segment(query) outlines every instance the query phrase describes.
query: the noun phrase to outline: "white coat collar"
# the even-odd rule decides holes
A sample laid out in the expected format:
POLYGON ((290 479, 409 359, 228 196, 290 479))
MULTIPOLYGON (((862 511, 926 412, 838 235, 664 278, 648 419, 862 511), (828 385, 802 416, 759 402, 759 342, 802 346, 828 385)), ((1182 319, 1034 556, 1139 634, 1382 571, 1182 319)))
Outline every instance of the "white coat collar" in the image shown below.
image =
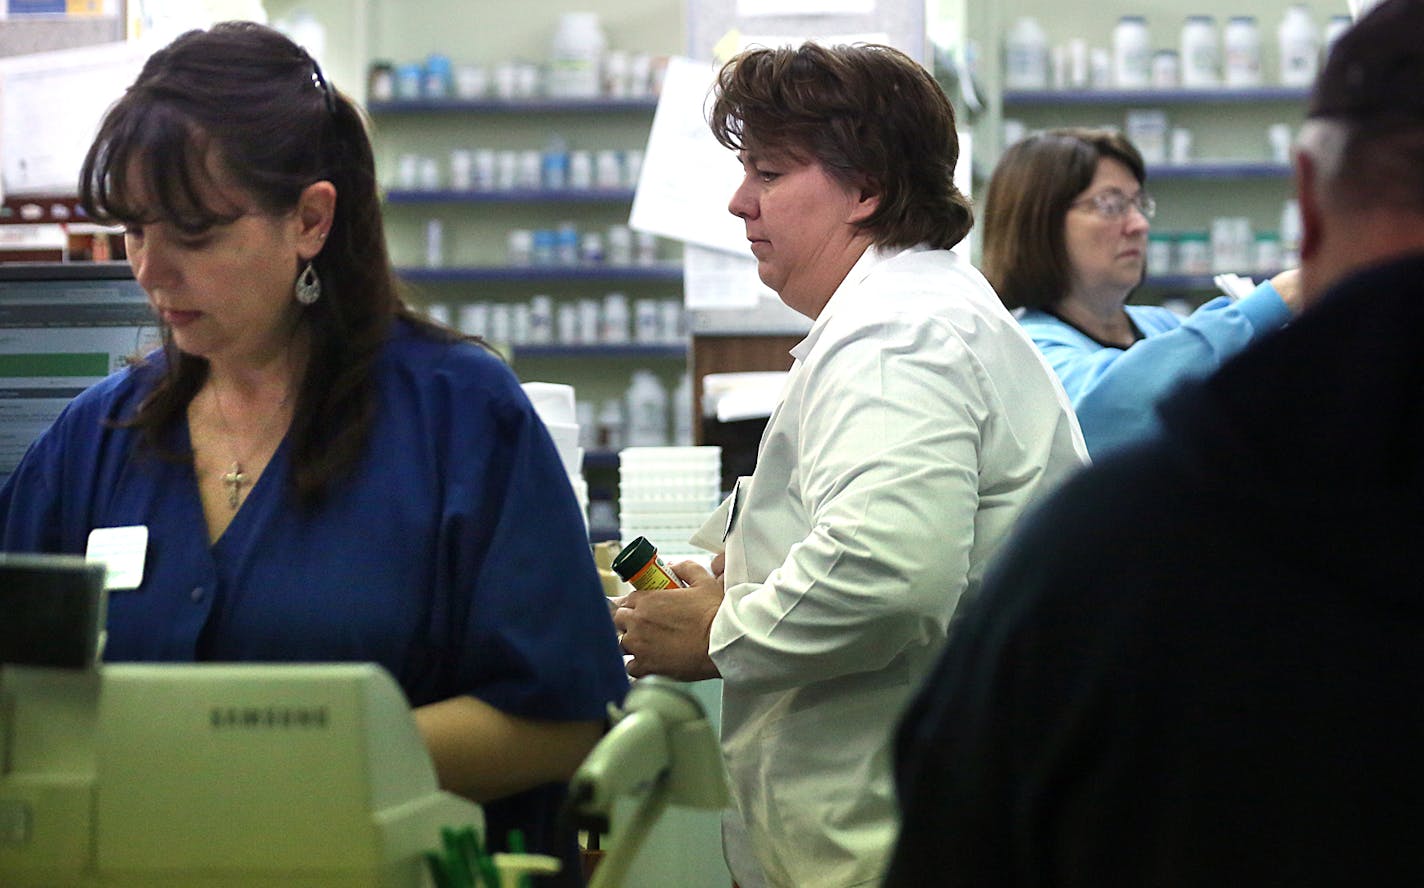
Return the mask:
POLYGON ((862 254, 833 293, 805 338, 790 350, 792 357, 800 362, 812 350, 839 304, 844 305, 854 300, 859 286, 878 266, 903 254, 925 251, 931 249, 926 243, 906 248, 894 247, 882 247, 872 244, 862 254))

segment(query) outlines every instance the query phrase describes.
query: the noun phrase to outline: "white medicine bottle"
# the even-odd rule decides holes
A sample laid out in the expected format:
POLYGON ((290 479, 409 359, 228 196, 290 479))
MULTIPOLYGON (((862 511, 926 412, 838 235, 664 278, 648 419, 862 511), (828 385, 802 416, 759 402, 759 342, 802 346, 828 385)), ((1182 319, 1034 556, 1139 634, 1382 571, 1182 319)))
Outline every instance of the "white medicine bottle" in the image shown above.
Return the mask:
POLYGON ((1120 17, 1112 32, 1113 58, 1113 81, 1118 88, 1129 89, 1148 88, 1151 84, 1151 63, 1152 51, 1150 35, 1146 19, 1139 15, 1125 15, 1120 17))
POLYGON ((1007 33, 1005 51, 1005 85, 1006 89, 1030 90, 1047 88, 1049 75, 1049 55, 1047 37, 1037 20, 1031 17, 1019 17, 1007 33))
POLYGON ((1280 73, 1280 83, 1284 86, 1308 87, 1313 83, 1318 66, 1319 46, 1319 37, 1317 29, 1308 7, 1304 4, 1294 4, 1286 10, 1278 29, 1280 73))
POLYGON ((1227 87, 1254 87, 1261 85, 1261 47, 1259 30, 1255 16, 1238 15, 1229 17, 1224 36, 1224 80, 1227 87))
POLYGON ((607 44, 596 12, 567 12, 560 15, 552 42, 550 66, 546 83, 546 92, 550 98, 596 98, 602 93, 602 67, 607 44))
POLYGON ((665 446, 668 442, 669 418, 669 396, 667 390, 654 372, 647 369, 640 369, 633 372, 630 384, 625 394, 626 418, 626 446, 665 446))
POLYGON ((1180 52, 1181 82, 1184 87, 1191 88, 1214 87, 1219 85, 1219 40, 1215 19, 1209 15, 1190 15, 1185 19, 1180 36, 1180 52))

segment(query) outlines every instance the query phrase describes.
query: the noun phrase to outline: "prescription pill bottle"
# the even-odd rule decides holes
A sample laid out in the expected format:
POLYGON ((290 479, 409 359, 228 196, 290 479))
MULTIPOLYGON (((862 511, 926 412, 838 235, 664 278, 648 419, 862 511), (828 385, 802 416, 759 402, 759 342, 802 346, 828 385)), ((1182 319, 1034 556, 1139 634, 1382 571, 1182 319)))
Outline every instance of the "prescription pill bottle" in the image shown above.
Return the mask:
POLYGON ((611 565, 614 571, 625 581, 637 589, 652 589, 679 588, 684 585, 659 557, 653 544, 643 536, 639 536, 626 546, 613 560, 611 565))

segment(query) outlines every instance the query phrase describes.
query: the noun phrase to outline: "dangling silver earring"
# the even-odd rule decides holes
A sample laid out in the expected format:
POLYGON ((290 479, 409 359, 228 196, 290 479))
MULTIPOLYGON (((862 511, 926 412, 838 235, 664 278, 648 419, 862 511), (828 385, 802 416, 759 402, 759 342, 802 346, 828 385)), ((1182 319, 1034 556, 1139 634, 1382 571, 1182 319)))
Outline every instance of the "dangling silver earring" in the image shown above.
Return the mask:
POLYGON ((321 295, 321 282, 314 267, 314 263, 309 262, 294 284, 294 296, 297 302, 308 307, 318 301, 321 295))

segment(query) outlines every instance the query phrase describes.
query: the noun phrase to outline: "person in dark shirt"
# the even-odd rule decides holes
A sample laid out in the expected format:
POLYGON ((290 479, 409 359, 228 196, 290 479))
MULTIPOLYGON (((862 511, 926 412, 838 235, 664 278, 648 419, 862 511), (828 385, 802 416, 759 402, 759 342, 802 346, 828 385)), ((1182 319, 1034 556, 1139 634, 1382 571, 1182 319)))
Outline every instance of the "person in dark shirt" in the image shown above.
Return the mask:
POLYGON ((1338 42, 1315 86, 1294 157, 1303 224, 1301 287, 1311 306, 1296 320, 1162 406, 1163 434, 1111 456, 1075 478, 1021 524, 976 599, 964 605, 939 663, 905 714, 896 737, 896 782, 903 825, 885 882, 889 886, 1424 885, 1424 766, 1424 586, 1418 563, 1424 526, 1424 1, 1384 0, 1338 42))

